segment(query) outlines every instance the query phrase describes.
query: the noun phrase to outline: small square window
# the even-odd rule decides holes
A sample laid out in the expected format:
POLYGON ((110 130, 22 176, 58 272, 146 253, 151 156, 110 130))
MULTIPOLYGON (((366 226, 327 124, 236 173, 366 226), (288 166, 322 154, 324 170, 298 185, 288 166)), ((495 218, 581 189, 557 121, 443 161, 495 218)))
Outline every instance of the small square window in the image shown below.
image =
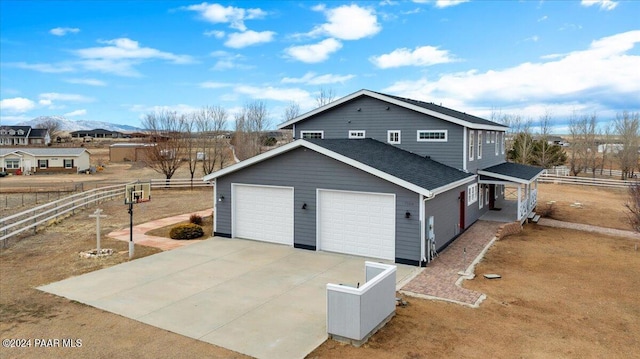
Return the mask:
POLYGON ((389 130, 388 133, 388 143, 393 144, 401 144, 401 131, 397 130, 389 130))
POLYGON ((350 139, 361 139, 365 138, 365 131, 363 130, 349 130, 348 137, 350 139))
POLYGON ((302 131, 300 132, 301 136, 299 136, 303 139, 321 139, 324 137, 323 132, 324 131, 302 131))

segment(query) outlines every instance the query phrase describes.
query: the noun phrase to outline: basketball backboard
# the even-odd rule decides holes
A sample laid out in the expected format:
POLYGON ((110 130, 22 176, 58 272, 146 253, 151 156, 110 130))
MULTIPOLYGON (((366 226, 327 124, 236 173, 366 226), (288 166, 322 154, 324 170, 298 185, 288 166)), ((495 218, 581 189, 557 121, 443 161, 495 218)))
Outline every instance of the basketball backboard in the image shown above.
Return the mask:
POLYGON ((126 184, 125 189, 125 204, 139 203, 144 202, 150 201, 150 191, 151 189, 150 182, 138 182, 136 183, 126 184))

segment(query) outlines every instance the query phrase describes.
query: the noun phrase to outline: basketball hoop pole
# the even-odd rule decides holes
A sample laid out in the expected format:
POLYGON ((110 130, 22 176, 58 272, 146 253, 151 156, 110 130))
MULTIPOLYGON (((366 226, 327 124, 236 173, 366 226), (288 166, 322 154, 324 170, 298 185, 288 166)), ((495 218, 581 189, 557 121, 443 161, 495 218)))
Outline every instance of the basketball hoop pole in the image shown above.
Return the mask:
POLYGON ((133 201, 129 201, 129 207, 128 212, 130 216, 130 224, 129 228, 130 232, 129 245, 129 259, 132 259, 134 255, 134 251, 133 232, 133 201))

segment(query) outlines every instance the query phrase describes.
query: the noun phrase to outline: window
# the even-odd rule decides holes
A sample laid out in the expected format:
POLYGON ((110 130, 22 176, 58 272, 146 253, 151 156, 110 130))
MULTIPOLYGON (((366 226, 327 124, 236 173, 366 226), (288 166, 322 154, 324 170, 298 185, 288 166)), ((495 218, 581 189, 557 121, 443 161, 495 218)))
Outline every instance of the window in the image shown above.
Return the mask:
POLYGON ((363 130, 349 130, 348 137, 350 139, 361 139, 365 138, 365 131, 363 130))
POLYGON ((73 159, 64 159, 64 168, 67 169, 73 168, 73 159))
POLYGON ((447 130, 417 130, 417 142, 447 142, 447 130))
POLYGON ((468 150, 469 156, 469 161, 473 161, 474 157, 474 155, 475 143, 474 145, 475 134, 473 130, 470 130, 469 133, 469 146, 468 150))
POLYGON ((491 139, 491 143, 495 143, 496 141, 497 132, 495 131, 493 131, 492 134, 491 139))
POLYGON ((482 131, 479 130, 478 133, 478 149, 477 158, 480 159, 482 158, 482 131))
POLYGON ((505 134, 503 131, 501 134, 501 141, 500 145, 501 149, 501 154, 504 154, 505 152, 505 134))
POLYGON ((487 131, 486 140, 487 145, 489 143, 490 143, 491 136, 493 132, 491 131, 487 131))
POLYGON ((474 203, 478 200, 478 185, 474 184, 473 185, 469 185, 467 189, 467 205, 470 205, 474 203))
POLYGON ((17 134, 20 135, 24 135, 24 131, 21 129, 17 131, 17 134))
POLYGON ((38 168, 44 169, 48 168, 48 160, 38 160, 38 168))
POLYGON ((19 167, 19 159, 6 159, 5 161, 5 165, 7 169, 18 169, 19 167))
POLYGON ((497 134, 498 136, 497 132, 494 132, 492 138, 492 143, 494 144, 495 150, 495 155, 498 156, 499 154, 499 146, 496 142, 497 134))
POLYGON ((478 200, 479 205, 479 209, 482 209, 484 204, 484 186, 480 186, 479 184, 480 187, 478 195, 479 195, 479 202, 478 200))
POLYGON ((388 133, 388 143, 393 144, 401 144, 401 131, 397 130, 389 130, 388 133))
POLYGON ((487 185, 486 184, 484 189, 485 193, 485 204, 487 204, 488 206, 490 198, 489 197, 489 186, 487 185))
POLYGON ((305 139, 322 139, 324 136, 323 131, 301 131, 300 134, 300 138, 305 139))

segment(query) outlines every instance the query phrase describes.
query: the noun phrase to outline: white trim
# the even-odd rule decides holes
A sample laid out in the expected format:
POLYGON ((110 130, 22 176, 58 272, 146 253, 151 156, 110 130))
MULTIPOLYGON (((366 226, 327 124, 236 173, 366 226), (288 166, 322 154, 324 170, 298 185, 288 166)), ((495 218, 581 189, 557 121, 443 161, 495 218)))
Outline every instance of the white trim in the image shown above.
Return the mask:
POLYGON ((484 193, 484 186, 478 184, 478 197, 479 209, 482 209, 484 205, 485 198, 484 193))
POLYGON ((468 160, 467 156, 468 148, 467 143, 468 141, 467 130, 468 129, 464 128, 462 129, 463 135, 463 157, 462 155, 463 163, 463 171, 468 171, 468 160))
POLYGON ((482 159, 482 155, 483 145, 482 140, 483 140, 482 136, 483 136, 482 130, 478 130, 477 137, 477 158, 478 160, 482 159))
POLYGON ((310 133, 320 133, 321 137, 319 138, 324 139, 324 131, 322 130, 303 130, 301 131, 300 132, 300 139, 304 139, 304 135, 310 133))
POLYGON ((349 130, 348 133, 348 138, 351 139, 362 139, 366 138, 366 131, 364 130, 349 130))
POLYGON ((362 89, 332 102, 301 115, 282 124, 278 125, 278 129, 282 129, 296 123, 329 109, 340 105, 363 95, 405 108, 428 115, 457 124, 461 126, 477 129, 504 131, 507 127, 500 125, 489 125, 479 124, 467 121, 435 111, 431 110, 375 92, 364 89, 362 89))
POLYGON ((427 197, 431 197, 435 194, 431 191, 399 178, 347 157, 305 140, 300 139, 290 143, 269 151, 240 162, 215 172, 203 177, 203 181, 207 182, 219 177, 223 176, 280 154, 301 147, 305 147, 351 166, 362 170, 399 186, 420 194, 424 194, 427 197))
POLYGON ((504 155, 505 153, 505 132, 501 132, 501 145, 500 143, 501 150, 501 154, 504 155))
POLYGON ((483 175, 503 180, 512 183, 529 184, 535 181, 542 173, 542 171, 535 176, 530 180, 527 180, 500 174, 495 173, 483 170, 478 170, 478 175, 483 175))
POLYGON ((392 144, 401 144, 401 130, 388 130, 387 133, 387 143, 392 144), (396 141, 391 141, 390 136, 391 134, 395 134, 397 133, 398 140, 396 141))
POLYGON ((448 130, 417 130, 416 133, 416 138, 417 142, 447 142, 448 140, 448 130), (421 139, 420 136, 421 133, 443 133, 444 135, 444 139, 421 139))
POLYGON ((437 195, 458 187, 465 184, 476 180, 478 176, 474 175, 467 178, 462 179, 434 189, 430 191, 435 195, 437 195))
POLYGON ((469 134, 468 154, 468 156, 469 162, 473 161, 475 156, 474 151, 475 153, 475 131, 473 130, 468 130, 469 134))
POLYGON ((478 184, 472 184, 467 187, 467 192, 466 190, 467 198, 467 206, 469 206, 477 202, 478 200, 478 184))
POLYGON ((217 205, 218 200, 217 199, 217 179, 214 179, 213 182, 213 230, 212 237, 213 237, 217 229, 217 220, 218 216, 217 205))

